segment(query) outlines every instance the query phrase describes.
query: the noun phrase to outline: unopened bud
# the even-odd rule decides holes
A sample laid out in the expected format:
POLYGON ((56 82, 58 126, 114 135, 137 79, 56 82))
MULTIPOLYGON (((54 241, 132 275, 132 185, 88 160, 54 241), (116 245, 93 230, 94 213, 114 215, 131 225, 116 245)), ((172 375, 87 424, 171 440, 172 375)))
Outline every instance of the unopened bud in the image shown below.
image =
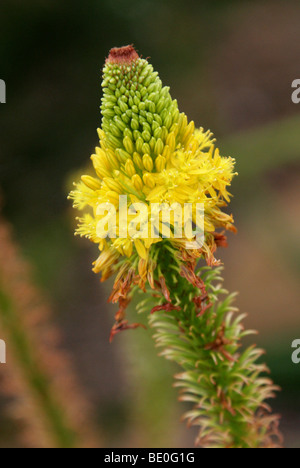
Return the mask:
POLYGON ((145 154, 143 157, 143 164, 145 168, 148 172, 152 172, 153 168, 153 161, 149 154, 145 154))
POLYGON ((81 179, 85 185, 89 188, 93 190, 99 190, 101 187, 101 182, 98 180, 90 176, 85 175, 81 177, 81 179))
POLYGON ((162 172, 165 168, 166 162, 166 158, 164 156, 160 155, 156 158, 155 163, 155 164, 157 172, 162 172))
POLYGON ((134 152, 134 148, 132 140, 127 136, 125 136, 125 138, 123 140, 123 144, 126 151, 130 154, 132 154, 134 152))
POLYGON ((125 171, 127 175, 131 178, 136 174, 135 168, 133 163, 132 160, 128 159, 126 162, 125 167, 125 171))
POLYGON ((164 147, 163 141, 159 138, 156 143, 154 151, 155 154, 158 155, 162 154, 164 147))
POLYGON ((143 187, 143 182, 141 178, 138 174, 135 174, 132 178, 132 182, 135 188, 140 192, 142 191, 143 187))
POLYGON ((148 188, 152 189, 154 188, 156 184, 155 185, 155 180, 153 176, 149 173, 145 173, 143 176, 143 180, 145 184, 148 188))
POLYGON ((143 164, 142 159, 139 153, 135 152, 133 155, 133 161, 136 167, 141 170, 143 169, 143 164))

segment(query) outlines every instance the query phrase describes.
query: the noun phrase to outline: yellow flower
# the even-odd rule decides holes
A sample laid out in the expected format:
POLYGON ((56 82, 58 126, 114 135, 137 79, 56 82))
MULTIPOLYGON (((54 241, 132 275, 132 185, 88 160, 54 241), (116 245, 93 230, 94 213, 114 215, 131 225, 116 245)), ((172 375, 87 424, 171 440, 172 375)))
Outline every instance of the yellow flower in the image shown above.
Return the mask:
MULTIPOLYGON (((184 209, 185 204, 191 204, 194 222, 197 204, 202 204, 204 209, 204 244, 196 256, 203 256, 214 264, 214 252, 216 248, 214 233, 218 228, 234 230, 232 216, 225 214, 222 210, 230 200, 229 188, 233 179, 235 161, 231 158, 221 156, 210 131, 205 132, 202 128, 196 130, 194 122, 189 122, 187 116, 179 111, 177 101, 172 99, 168 87, 163 87, 161 80, 147 61, 140 58, 132 47, 112 50, 103 71, 102 128, 98 130, 100 144, 91 158, 93 165, 95 176, 84 176, 70 195, 74 202, 74 207, 81 210, 90 208, 90 212, 80 219, 77 234, 84 236, 98 244, 102 253, 95 264, 94 271, 98 272, 102 271, 107 276, 122 257, 128 258, 128 262, 138 268, 139 259, 144 260, 143 269, 147 266, 154 244, 162 241, 168 230, 160 215, 156 235, 149 229, 147 237, 136 235, 133 240, 126 231, 135 216, 126 213, 131 204, 146 203, 146 211, 151 219, 151 204, 178 204, 184 209), (104 207, 111 202, 114 208, 110 213, 116 214, 116 226, 110 225, 106 232, 111 232, 114 227, 117 233, 123 233, 117 238, 103 238, 97 234, 97 227, 100 222, 105 232, 105 221, 110 222, 104 207), (127 197, 122 206, 119 199, 125 196, 127 197)), ((170 242, 177 250, 184 251, 186 238, 177 239, 175 235, 175 215, 170 215, 170 242)), ((142 214, 136 228, 145 229, 145 221, 142 214)), ((184 220, 178 221, 183 229, 184 220)))

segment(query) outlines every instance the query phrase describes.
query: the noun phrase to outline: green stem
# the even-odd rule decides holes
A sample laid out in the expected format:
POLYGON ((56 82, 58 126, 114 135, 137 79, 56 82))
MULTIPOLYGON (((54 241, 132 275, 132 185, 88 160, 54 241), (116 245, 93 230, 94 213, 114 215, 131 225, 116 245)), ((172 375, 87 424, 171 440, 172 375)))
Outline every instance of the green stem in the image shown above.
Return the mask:
POLYGON ((157 311, 150 316, 150 324, 155 330, 155 340, 164 357, 178 363, 184 372, 176 376, 176 386, 181 389, 180 400, 191 402, 195 405, 193 410, 189 411, 186 416, 190 425, 201 426, 197 442, 199 446, 213 448, 262 448, 278 446, 279 433, 277 429, 278 417, 270 414, 270 409, 266 402, 277 389, 269 379, 264 376, 267 370, 265 366, 257 362, 264 352, 254 346, 239 353, 240 342, 243 337, 254 332, 245 331, 241 323, 243 316, 236 316, 236 309, 232 307, 233 295, 229 296, 221 287, 220 269, 201 268, 197 276, 204 282, 207 298, 202 288, 195 287, 183 277, 170 274, 170 264, 175 261, 168 249, 163 249, 160 265, 166 265, 162 270, 170 292, 173 310, 167 305, 165 299, 161 299, 160 304, 166 306, 166 310, 157 311), (198 307, 206 307, 202 314, 198 307), (225 300, 219 297, 226 294, 225 300))
POLYGON ((12 350, 15 360, 21 371, 26 384, 38 405, 39 411, 44 417, 45 424, 53 439, 54 444, 56 448, 75 448, 76 444, 76 436, 74 431, 68 426, 64 412, 56 400, 51 391, 51 382, 43 370, 35 351, 34 347, 29 338, 10 297, 0 287, 0 319, 12 350))

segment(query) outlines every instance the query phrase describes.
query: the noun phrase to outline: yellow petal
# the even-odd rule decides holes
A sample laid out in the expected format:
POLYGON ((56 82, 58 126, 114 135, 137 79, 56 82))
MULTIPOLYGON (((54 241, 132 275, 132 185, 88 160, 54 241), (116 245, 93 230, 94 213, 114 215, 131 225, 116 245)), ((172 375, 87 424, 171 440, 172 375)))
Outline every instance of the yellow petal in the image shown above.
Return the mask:
POLYGON ((139 256, 145 260, 148 258, 148 254, 144 244, 140 239, 137 239, 134 241, 137 252, 139 256))

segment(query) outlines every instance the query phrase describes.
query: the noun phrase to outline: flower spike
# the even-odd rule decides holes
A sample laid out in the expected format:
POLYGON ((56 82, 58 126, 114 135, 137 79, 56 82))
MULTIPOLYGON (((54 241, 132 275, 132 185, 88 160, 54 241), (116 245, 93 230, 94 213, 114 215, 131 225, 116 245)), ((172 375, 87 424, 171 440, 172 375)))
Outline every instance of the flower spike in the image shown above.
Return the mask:
MULTIPOLYGON (((224 211, 231 198, 229 190, 235 174, 235 159, 221 155, 211 132, 195 126, 179 109, 178 105, 149 62, 139 56, 132 45, 110 50, 103 71, 102 125, 98 130, 99 144, 91 158, 93 166, 93 175, 84 175, 70 195, 76 209, 89 211, 79 221, 77 233, 98 245, 101 254, 94 264, 94 273, 101 273, 103 281, 112 275, 117 275, 109 301, 120 304, 110 339, 121 331, 140 327, 139 323, 129 324, 125 316, 125 311, 133 296, 139 293, 151 297, 157 304, 148 310, 149 325, 155 329, 155 340, 164 357, 177 363, 184 371, 176 377, 176 386, 180 388, 180 400, 191 402, 195 406, 186 415, 189 425, 200 426, 196 444, 202 447, 219 448, 263 448, 280 446, 281 442, 278 426, 278 416, 270 414, 270 408, 266 401, 273 397, 278 388, 263 375, 267 368, 257 363, 263 352, 254 346, 240 352, 241 339, 248 333, 241 324, 243 316, 237 315, 230 296, 222 289, 220 262, 216 257, 219 247, 227 247, 226 231, 236 232, 233 217, 224 211)), ((146 309, 144 300, 138 309, 146 309)))

